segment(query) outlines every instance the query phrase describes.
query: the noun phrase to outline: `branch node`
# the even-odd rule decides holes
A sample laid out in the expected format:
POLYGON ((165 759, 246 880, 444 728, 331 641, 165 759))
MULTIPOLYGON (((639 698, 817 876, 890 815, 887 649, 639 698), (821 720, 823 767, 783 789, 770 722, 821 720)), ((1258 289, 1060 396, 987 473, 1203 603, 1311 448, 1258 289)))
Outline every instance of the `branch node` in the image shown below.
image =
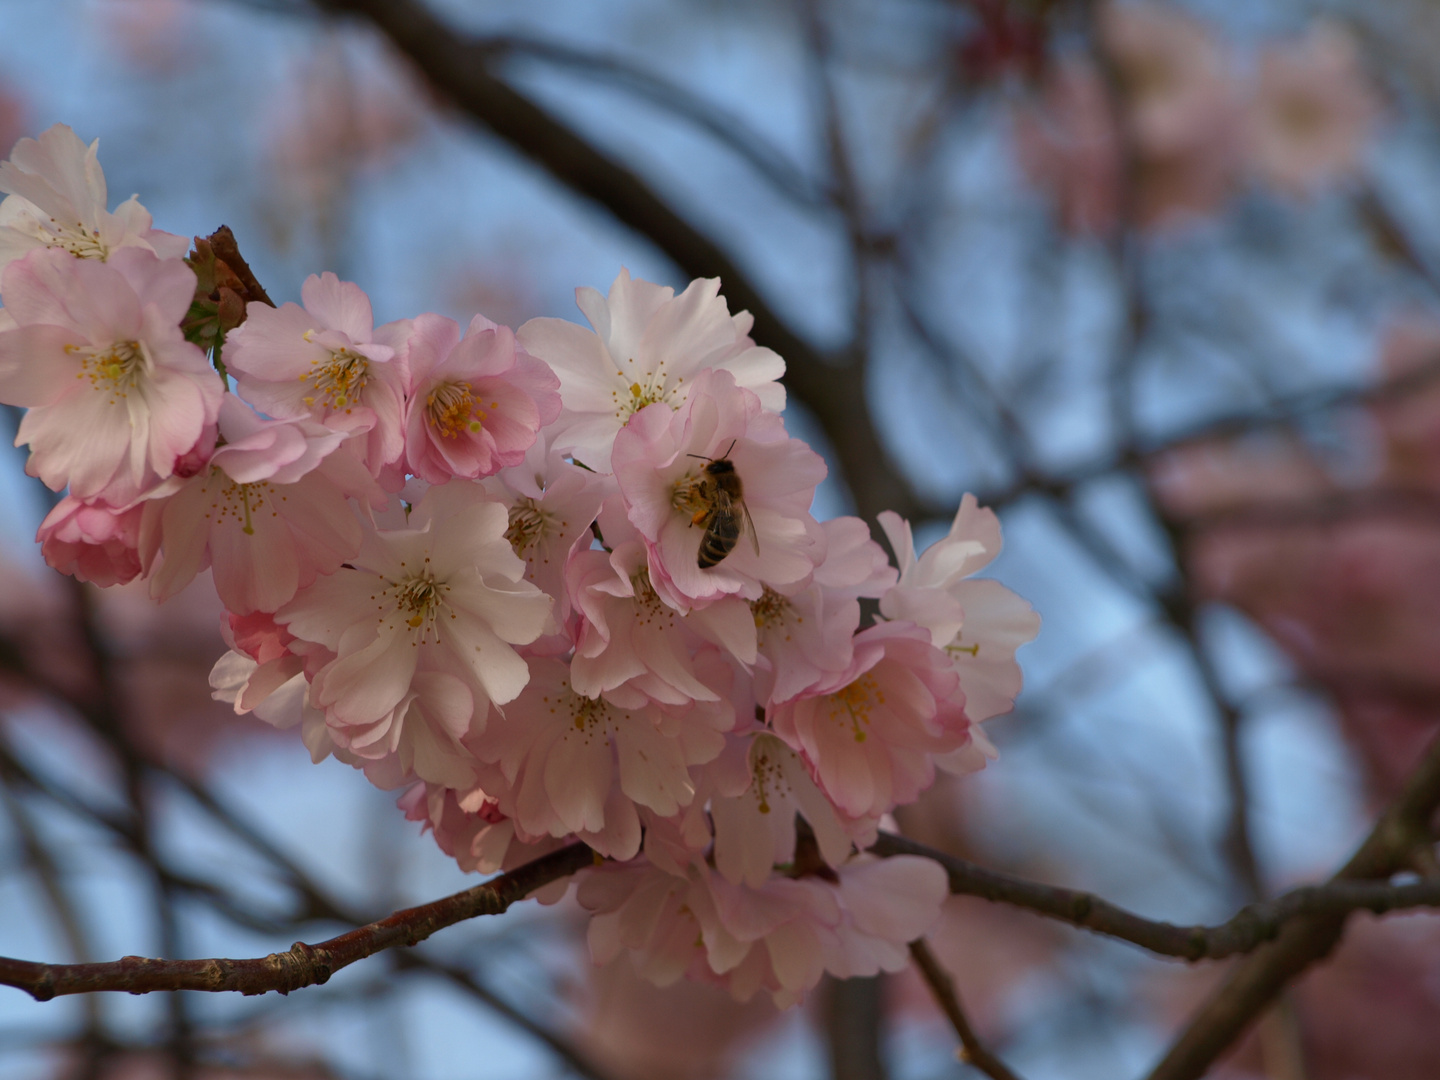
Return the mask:
POLYGON ((29 990, 32 996, 36 1001, 43 1002, 53 999, 56 995, 55 979, 52 969, 45 967, 40 977, 29 990))

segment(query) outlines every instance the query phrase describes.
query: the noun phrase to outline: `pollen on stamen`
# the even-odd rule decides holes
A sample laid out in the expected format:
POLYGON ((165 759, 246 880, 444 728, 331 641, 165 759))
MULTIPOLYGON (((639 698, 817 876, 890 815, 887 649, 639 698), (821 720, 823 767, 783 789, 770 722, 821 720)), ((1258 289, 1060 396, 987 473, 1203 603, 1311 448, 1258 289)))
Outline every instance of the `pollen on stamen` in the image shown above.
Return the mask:
MULTIPOLYGON (((312 382, 317 394, 303 399, 308 407, 314 407, 317 398, 324 408, 343 409, 357 401, 368 381, 368 358, 349 349, 331 350, 328 361, 314 360, 309 378, 312 382)), ((307 331, 307 341, 309 336, 314 331, 307 331)))
POLYGON ((426 413, 429 423, 443 438, 456 439, 464 430, 476 435, 482 430, 487 414, 479 408, 473 397, 471 385, 463 382, 448 382, 437 387, 426 396, 426 413))

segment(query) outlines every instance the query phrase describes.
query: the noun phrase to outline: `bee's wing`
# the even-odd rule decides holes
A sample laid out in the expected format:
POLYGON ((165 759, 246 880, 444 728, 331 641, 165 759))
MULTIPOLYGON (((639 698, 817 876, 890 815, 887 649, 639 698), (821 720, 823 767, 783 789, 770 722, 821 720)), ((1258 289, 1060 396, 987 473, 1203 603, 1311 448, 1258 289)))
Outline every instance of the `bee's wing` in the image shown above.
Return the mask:
POLYGON ((746 503, 740 499, 740 506, 743 512, 746 529, 750 538, 757 557, 760 553, 758 535, 746 503))

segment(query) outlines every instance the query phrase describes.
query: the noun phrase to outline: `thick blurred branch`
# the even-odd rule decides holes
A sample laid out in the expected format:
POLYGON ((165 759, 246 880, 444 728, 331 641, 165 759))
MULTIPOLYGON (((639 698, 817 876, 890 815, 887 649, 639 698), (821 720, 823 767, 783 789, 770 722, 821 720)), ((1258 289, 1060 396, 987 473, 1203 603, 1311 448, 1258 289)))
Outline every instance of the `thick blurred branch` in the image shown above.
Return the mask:
POLYGON ((505 34, 476 38, 476 44, 492 53, 496 60, 519 58, 548 63, 552 66, 606 80, 704 130, 731 151, 745 160, 780 193, 808 210, 825 210, 835 202, 836 194, 811 177, 782 150, 736 116, 725 113, 684 86, 635 67, 619 59, 551 41, 515 34, 505 34))
POLYGON ((283 994, 306 986, 322 984, 335 972, 359 960, 399 945, 412 946, 439 930, 476 916, 500 914, 530 893, 592 864, 591 849, 577 842, 492 880, 438 901, 394 913, 378 921, 317 944, 296 943, 288 952, 252 959, 173 960, 126 957, 117 962, 53 965, 0 957, 0 984, 19 987, 41 1002, 62 995, 100 991, 122 991, 134 994, 173 990, 230 991, 251 995, 277 991, 283 994))
POLYGON ((869 519, 886 507, 909 517, 919 517, 926 508, 890 461, 871 419, 863 365, 840 363, 811 346, 780 317, 726 252, 664 201, 639 176, 604 153, 486 68, 495 53, 482 39, 468 39, 450 28, 416 0, 315 0, 321 8, 335 14, 360 16, 371 22, 456 106, 549 172, 566 187, 600 205, 663 251, 690 277, 719 277, 732 310, 747 309, 754 317, 753 337, 786 358, 786 386, 816 415, 830 437, 858 512, 869 519))
POLYGON ((1226 922, 1215 926, 1183 926, 1144 918, 1088 892, 1038 883, 996 871, 895 835, 883 833, 870 850, 878 855, 915 854, 937 861, 948 871, 951 894, 972 896, 1020 907, 1074 926, 1129 942, 1154 953, 1192 961, 1215 960, 1253 951, 1281 936, 1289 923, 1315 917, 1341 920, 1354 911, 1367 910, 1377 914, 1416 907, 1440 907, 1440 879, 1396 884, 1381 881, 1335 880, 1322 885, 1300 887, 1272 900, 1248 905, 1226 922))

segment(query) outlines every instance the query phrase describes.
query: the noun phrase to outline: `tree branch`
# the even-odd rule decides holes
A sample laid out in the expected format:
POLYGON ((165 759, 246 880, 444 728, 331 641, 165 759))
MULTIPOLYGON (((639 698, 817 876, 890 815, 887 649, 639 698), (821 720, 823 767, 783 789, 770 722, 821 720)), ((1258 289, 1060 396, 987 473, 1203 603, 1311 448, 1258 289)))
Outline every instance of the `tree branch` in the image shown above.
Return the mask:
POLYGON ((1123 940, 1157 954, 1192 961, 1215 960, 1253 951, 1280 936, 1289 923, 1309 917, 1340 919, 1359 909, 1377 914, 1418 907, 1440 907, 1440 879, 1393 885, 1385 881, 1334 880, 1326 884, 1300 887, 1272 900, 1248 905, 1224 924, 1183 926, 1144 918, 1088 892, 1039 883, 995 871, 893 834, 883 833, 870 851, 881 856, 916 854, 939 862, 948 873, 951 894, 972 896, 1020 907, 1080 928, 1123 940))
POLYGON ((981 1043, 965 1015, 952 979, 939 963, 925 940, 921 938, 909 944, 911 956, 935 999, 954 1029, 961 1043, 960 1058, 994 1080, 1020 1080, 1013 1072, 981 1043))
POLYGON ((592 864, 593 854, 585 844, 576 843, 551 853, 488 882, 431 903, 399 911, 380 920, 315 945, 298 942, 289 951, 254 959, 171 960, 130 957, 107 963, 52 965, 0 957, 0 984, 23 989, 40 1002, 62 995, 99 991, 122 991, 134 994, 179 990, 216 992, 235 991, 249 996, 274 991, 284 994, 306 986, 324 984, 334 972, 368 956, 399 945, 413 946, 444 927, 478 916, 500 914, 532 892, 592 864))
MULTIPOLYGON (((1296 976, 1328 954, 1342 937, 1348 910, 1339 905, 1335 910, 1306 911, 1283 927, 1276 939, 1239 964, 1194 1016, 1188 1026, 1151 1073, 1148 1080, 1196 1080, 1237 1039, 1296 976)), ((1386 811, 1357 852, 1319 893, 1359 894, 1368 888, 1413 896, 1440 884, 1432 878, 1411 885, 1389 886, 1361 879, 1385 878, 1407 867, 1415 850, 1433 843, 1429 823, 1440 801, 1440 741, 1435 739, 1398 798, 1386 811)))

